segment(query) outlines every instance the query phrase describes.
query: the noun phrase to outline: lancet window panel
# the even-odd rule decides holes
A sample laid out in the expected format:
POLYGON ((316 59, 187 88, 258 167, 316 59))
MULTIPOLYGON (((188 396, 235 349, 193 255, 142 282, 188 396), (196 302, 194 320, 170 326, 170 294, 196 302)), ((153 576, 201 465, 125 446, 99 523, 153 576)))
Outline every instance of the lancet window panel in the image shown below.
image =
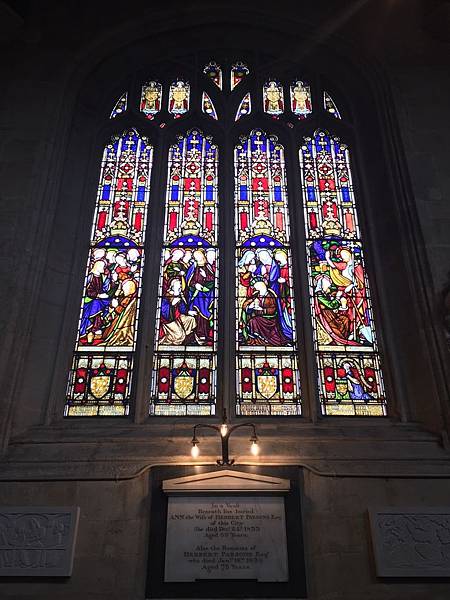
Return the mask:
POLYGON ((115 118, 126 111, 127 109, 127 105, 128 93, 124 92, 116 102, 110 115, 110 119, 114 119, 115 118))
POLYGON ((363 256, 363 247, 351 175, 349 150, 340 140, 324 131, 317 131, 312 138, 305 138, 300 153, 310 294, 310 304, 319 377, 319 393, 323 415, 354 415, 383 416, 387 410, 368 279, 363 256))
POLYGON ((161 111, 163 98, 162 97, 162 84, 157 81, 150 81, 143 85, 141 92, 140 110, 146 117, 151 120, 161 111))
POLYGON ((295 309, 294 305, 284 149, 275 136, 268 136, 260 130, 255 130, 247 137, 243 137, 235 149, 235 221, 236 243, 236 303, 237 399, 236 413, 243 415, 297 415, 301 413, 299 380, 296 353, 295 309))
POLYGON ((196 130, 192 130, 182 137, 169 150, 164 236, 158 299, 154 366, 151 393, 152 401, 150 412, 155 415, 215 414, 216 381, 218 258, 217 238, 218 234, 218 150, 211 138, 196 130))
POLYGON ((65 416, 128 415, 132 381, 134 354, 136 343, 144 257, 145 232, 153 154, 153 148, 145 137, 141 137, 134 129, 112 139, 104 150, 94 218, 75 349, 67 388, 65 416))
POLYGON ((212 61, 204 67, 203 72, 221 91, 222 89, 222 69, 216 62, 212 61))

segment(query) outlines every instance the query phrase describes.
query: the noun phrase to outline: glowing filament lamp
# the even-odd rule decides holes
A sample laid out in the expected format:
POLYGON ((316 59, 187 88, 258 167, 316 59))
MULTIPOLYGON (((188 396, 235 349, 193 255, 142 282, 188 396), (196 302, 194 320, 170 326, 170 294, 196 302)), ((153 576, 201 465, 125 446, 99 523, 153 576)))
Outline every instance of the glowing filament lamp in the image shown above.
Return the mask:
POLYGON ((226 411, 224 408, 222 423, 220 426, 201 423, 194 426, 193 436, 191 442, 192 446, 191 451, 191 455, 195 460, 199 455, 199 441, 196 435, 197 429, 202 428, 214 429, 213 430, 220 434, 222 449, 222 458, 217 460, 217 464, 220 466, 230 466, 234 464, 234 459, 229 459, 229 439, 232 433, 236 430, 243 427, 250 427, 252 430, 252 435, 249 440, 251 444, 250 449, 252 455, 257 456, 259 452, 258 438, 256 434, 256 429, 254 424, 250 423, 242 423, 231 426, 228 425, 227 420, 226 411))

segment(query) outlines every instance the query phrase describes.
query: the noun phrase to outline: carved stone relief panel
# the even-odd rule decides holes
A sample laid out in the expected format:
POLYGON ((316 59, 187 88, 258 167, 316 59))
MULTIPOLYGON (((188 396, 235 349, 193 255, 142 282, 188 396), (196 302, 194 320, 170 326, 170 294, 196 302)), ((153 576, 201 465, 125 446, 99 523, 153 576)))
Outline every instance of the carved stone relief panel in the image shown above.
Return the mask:
POLYGON ((373 508, 369 510, 372 538, 377 575, 381 577, 450 577, 450 507, 438 508, 386 508, 373 508))
POLYGON ((70 576, 72 571, 75 544, 79 515, 79 507, 29 507, 0 507, 0 576, 70 576))

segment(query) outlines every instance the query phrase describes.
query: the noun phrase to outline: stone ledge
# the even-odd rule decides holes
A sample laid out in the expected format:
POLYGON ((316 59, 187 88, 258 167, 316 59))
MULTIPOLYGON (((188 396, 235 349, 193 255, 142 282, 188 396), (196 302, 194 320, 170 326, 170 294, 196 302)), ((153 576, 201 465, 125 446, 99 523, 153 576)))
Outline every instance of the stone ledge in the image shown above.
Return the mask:
MULTIPOLYGON (((45 461, 0 463, 0 482, 51 481, 109 480, 116 481, 134 479, 145 475, 155 466, 200 466, 217 468, 216 461, 217 455, 207 455, 200 461, 189 460, 187 455, 170 457, 161 457, 157 460, 149 458, 145 460, 105 460, 67 461, 63 460, 50 462, 45 461)), ((427 480, 432 479, 450 479, 450 460, 423 461, 403 459, 377 460, 337 460, 304 459, 293 456, 278 457, 278 461, 262 456, 257 462, 249 456, 237 456, 236 468, 250 466, 261 468, 277 466, 296 466, 319 477, 340 478, 382 478, 427 480)))

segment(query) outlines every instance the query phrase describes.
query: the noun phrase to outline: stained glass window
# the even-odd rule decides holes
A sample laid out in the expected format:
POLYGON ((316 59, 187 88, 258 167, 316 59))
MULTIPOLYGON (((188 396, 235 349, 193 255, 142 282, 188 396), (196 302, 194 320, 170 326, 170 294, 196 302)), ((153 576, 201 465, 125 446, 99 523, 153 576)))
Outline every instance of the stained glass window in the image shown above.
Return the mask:
POLYGON ((163 252, 161 262, 154 365, 151 394, 152 398, 151 415, 210 415, 215 413, 216 381, 217 311, 218 261, 217 236, 217 203, 218 151, 211 138, 193 129, 185 136, 180 136, 177 143, 171 147, 169 152, 163 252))
POLYGON ((65 412, 66 416, 119 415, 128 415, 132 376, 133 360, 136 341, 144 251, 145 229, 152 163, 153 149, 146 138, 132 130, 114 138, 104 149, 94 218, 75 349, 69 377, 65 412))
POLYGON ((384 388, 373 317, 372 306, 352 181, 349 150, 339 139, 319 130, 312 138, 305 138, 300 153, 310 292, 310 303, 314 334, 314 341, 319 378, 319 392, 323 415, 336 415, 383 416, 386 411, 384 388))
POLYGON ((263 100, 264 112, 270 115, 277 117, 284 112, 284 99, 283 86, 278 82, 270 79, 263 87, 263 100))
MULTIPOLYGON (((165 198, 163 239, 157 295, 154 348, 150 389, 150 414, 154 416, 210 416, 216 414, 219 280, 218 267, 218 149, 213 140, 195 127, 170 140, 165 198)), ((234 147, 235 290, 219 290, 225 305, 234 294, 236 341, 236 414, 243 416, 298 416, 302 414, 292 264, 284 148, 276 137, 255 128, 234 147)), ((351 174, 349 149, 337 138, 320 129, 311 137, 305 137, 300 153, 309 297, 305 310, 311 313, 321 410, 324 415, 385 416, 386 402, 368 278, 351 174)), ((145 230, 153 152, 150 142, 133 129, 113 138, 104 151, 76 341, 67 387, 65 416, 128 415, 131 397, 144 257, 145 230)), ((302 79, 280 80, 275 72, 262 82, 262 105, 254 105, 246 84, 230 97, 231 113, 216 88, 205 82, 205 76, 221 91, 229 75, 231 92, 250 74, 249 67, 239 60, 226 72, 215 60, 200 68, 200 78, 207 91, 193 89, 182 73, 166 88, 156 79, 142 81, 138 111, 158 127, 158 137, 164 147, 171 128, 156 116, 166 107, 175 120, 190 112, 191 98, 200 103, 202 113, 218 121, 217 105, 225 128, 229 118, 238 121, 255 112, 264 119, 290 115, 286 125, 294 130, 294 119, 305 119, 313 113, 311 86, 302 79)), ((326 112, 341 120, 339 109, 328 92, 320 89, 318 117, 326 112)), ((109 116, 112 120, 127 110, 128 92, 121 94, 109 116)))
POLYGON ((298 118, 302 119, 312 112, 312 105, 310 87, 300 80, 296 80, 291 84, 290 88, 291 110, 298 118))
POLYGON ((231 92, 249 73, 249 69, 245 63, 241 62, 236 62, 231 69, 231 79, 230 83, 231 87, 231 92))
POLYGON ((217 63, 212 61, 206 65, 203 72, 207 77, 211 79, 216 86, 222 91, 222 69, 217 63))
POLYGON ((235 149, 235 202, 236 270, 237 389, 238 400, 236 410, 239 415, 297 415, 301 414, 295 328, 291 257, 284 150, 275 136, 268 136, 260 130, 255 130, 247 137, 243 137, 235 149))
POLYGON ((339 119, 341 119, 341 116, 339 111, 334 101, 331 97, 328 92, 324 91, 323 95, 324 105, 324 109, 328 112, 334 116, 339 119))
POLYGON ((188 82, 181 80, 177 80, 171 84, 169 92, 169 100, 168 109, 170 113, 174 115, 175 118, 179 117, 189 111, 190 93, 190 86, 188 82))
POLYGON ((162 104, 162 84, 156 81, 150 81, 142 86, 141 96, 140 109, 148 119, 153 119, 158 112, 160 112, 162 104))
POLYGON ((209 96, 206 92, 203 92, 202 97, 202 112, 208 115, 212 118, 216 120, 218 119, 216 111, 213 103, 209 96))
POLYGON ((128 93, 124 92, 120 97, 115 104, 113 109, 110 115, 110 118, 113 119, 127 110, 127 99, 128 93))
POLYGON ((235 121, 237 121, 242 117, 250 114, 251 112, 251 97, 250 93, 247 93, 242 99, 240 103, 235 117, 235 121))

